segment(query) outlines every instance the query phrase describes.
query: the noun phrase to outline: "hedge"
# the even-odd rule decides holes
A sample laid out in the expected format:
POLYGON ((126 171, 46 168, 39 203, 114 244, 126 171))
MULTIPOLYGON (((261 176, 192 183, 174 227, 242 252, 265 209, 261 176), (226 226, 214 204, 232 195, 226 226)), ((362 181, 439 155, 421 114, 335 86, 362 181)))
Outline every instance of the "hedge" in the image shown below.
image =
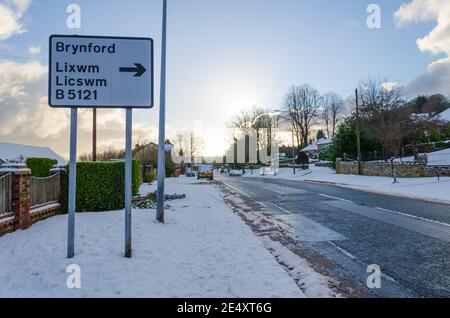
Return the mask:
POLYGON ((150 184, 154 181, 154 177, 153 173, 150 173, 148 172, 144 174, 144 182, 150 184))
MULTIPOLYGON (((77 163, 77 179, 76 212, 101 211, 110 211, 124 209, 124 194, 125 172, 125 163, 121 161, 116 162, 89 162, 77 163)), ((139 194, 140 180, 139 171, 140 165, 138 161, 133 160, 132 167, 132 191, 134 196, 139 194)))
POLYGON ((27 160, 26 158, 26 163, 27 167, 31 170, 32 174, 32 176, 42 178, 48 177, 49 176, 49 172, 52 167, 58 163, 58 161, 53 159, 45 158, 28 158, 27 160))

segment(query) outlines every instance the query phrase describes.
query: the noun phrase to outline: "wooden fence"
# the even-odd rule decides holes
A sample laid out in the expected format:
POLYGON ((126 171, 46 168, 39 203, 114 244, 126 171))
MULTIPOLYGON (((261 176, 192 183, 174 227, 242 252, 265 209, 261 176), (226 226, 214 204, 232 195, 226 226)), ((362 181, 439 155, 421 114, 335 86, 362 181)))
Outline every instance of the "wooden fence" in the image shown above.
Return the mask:
POLYGON ((40 206, 51 203, 58 203, 60 196, 60 174, 56 174, 50 177, 44 178, 31 177, 30 191, 31 199, 30 206, 33 207, 40 206))
POLYGON ((0 214, 11 212, 12 190, 12 177, 11 173, 6 175, 0 177, 0 214))

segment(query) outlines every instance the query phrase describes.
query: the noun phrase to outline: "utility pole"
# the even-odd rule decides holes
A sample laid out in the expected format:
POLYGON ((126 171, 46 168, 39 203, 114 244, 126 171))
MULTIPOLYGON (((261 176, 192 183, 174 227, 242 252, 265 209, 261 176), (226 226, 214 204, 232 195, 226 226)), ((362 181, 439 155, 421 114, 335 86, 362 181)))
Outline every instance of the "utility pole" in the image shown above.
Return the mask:
POLYGON ((295 176, 296 172, 296 159, 295 144, 294 129, 294 125, 292 128, 292 148, 293 164, 293 173, 295 176))
POLYGON ((92 144, 93 145, 92 152, 92 161, 95 162, 97 161, 97 108, 93 108, 93 132, 92 139, 93 137, 92 144))
POLYGON ((355 90, 356 102, 356 129, 357 147, 358 167, 358 174, 361 175, 362 175, 361 155, 361 146, 360 127, 359 107, 359 100, 358 89, 355 90))
POLYGON ((158 222, 164 223, 164 193, 165 173, 165 121, 166 87, 166 57, 167 35, 167 0, 163 0, 162 32, 162 40, 161 63, 161 72, 160 95, 160 107, 159 130, 158 162, 158 173, 157 196, 157 213, 156 217, 158 222))
POLYGON ((191 165, 191 169, 193 169, 195 164, 195 140, 194 133, 191 133, 190 137, 190 141, 191 147, 190 147, 191 165))

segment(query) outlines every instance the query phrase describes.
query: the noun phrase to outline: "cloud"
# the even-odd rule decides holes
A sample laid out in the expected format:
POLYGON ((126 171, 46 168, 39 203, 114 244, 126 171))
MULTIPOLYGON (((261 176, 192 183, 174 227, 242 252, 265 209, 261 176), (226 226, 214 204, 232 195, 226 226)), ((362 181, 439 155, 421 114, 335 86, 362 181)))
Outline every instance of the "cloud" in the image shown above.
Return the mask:
POLYGON ((30 54, 39 54, 41 51, 41 47, 39 46, 30 46, 28 50, 30 54))
MULTIPOLYGON (((10 61, 0 60, 0 139, 4 141, 50 147, 57 152, 67 158, 69 150, 69 134, 70 112, 66 109, 57 109, 48 107, 47 86, 47 66, 43 65, 36 61, 24 63, 18 63, 10 61)), ((124 148, 125 142, 125 111, 121 109, 109 110, 103 110, 99 109, 97 119, 97 129, 99 149, 113 147, 119 149, 124 148)), ((78 109, 78 154, 89 152, 92 146, 92 109, 78 109)), ((137 123, 133 126, 133 137, 146 137, 156 140, 157 134, 157 128, 137 123)))
POLYGON ((403 4, 400 8, 394 15, 397 26, 403 27, 409 23, 416 23, 434 21, 438 22, 436 27, 429 32, 429 34, 417 40, 417 46, 423 52, 428 52, 434 55, 442 54, 446 56, 429 65, 425 73, 414 80, 405 88, 410 95, 439 93, 450 94, 450 88, 447 83, 450 79, 450 1, 446 0, 413 0, 408 3, 403 4))
POLYGON ((4 40, 9 38, 14 35, 26 32, 26 29, 22 21, 23 16, 26 11, 31 4, 31 0, 11 0, 7 1, 3 1, 0 5, 0 40, 4 40))
POLYGON ((401 85, 397 82, 383 82, 382 84, 382 88, 388 91, 392 90, 400 86, 401 85))
POLYGON ((435 20, 438 18, 440 9, 446 4, 447 0, 414 0, 410 2, 402 4, 400 8, 394 15, 398 28, 407 25, 405 24, 423 22, 435 20))
POLYGON ((0 102, 4 101, 5 99, 23 97, 28 94, 26 88, 27 84, 33 83, 39 80, 47 72, 47 68, 38 62, 18 63, 4 60, 0 60, 0 102))

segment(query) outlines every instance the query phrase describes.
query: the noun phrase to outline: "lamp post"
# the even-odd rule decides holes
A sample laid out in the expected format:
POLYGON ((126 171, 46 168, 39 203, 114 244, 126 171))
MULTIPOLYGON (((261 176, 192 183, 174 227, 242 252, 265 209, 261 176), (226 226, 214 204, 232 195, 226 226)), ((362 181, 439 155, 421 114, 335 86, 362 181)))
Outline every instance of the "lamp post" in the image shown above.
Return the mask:
POLYGON ((292 127, 292 148, 293 164, 293 173, 295 176, 296 172, 296 166, 295 143, 294 131, 294 127, 292 127))
POLYGON ((357 147, 358 167, 358 174, 362 176, 362 172, 361 153, 361 142, 360 127, 359 108, 359 100, 358 89, 355 90, 356 104, 356 129, 357 147))

